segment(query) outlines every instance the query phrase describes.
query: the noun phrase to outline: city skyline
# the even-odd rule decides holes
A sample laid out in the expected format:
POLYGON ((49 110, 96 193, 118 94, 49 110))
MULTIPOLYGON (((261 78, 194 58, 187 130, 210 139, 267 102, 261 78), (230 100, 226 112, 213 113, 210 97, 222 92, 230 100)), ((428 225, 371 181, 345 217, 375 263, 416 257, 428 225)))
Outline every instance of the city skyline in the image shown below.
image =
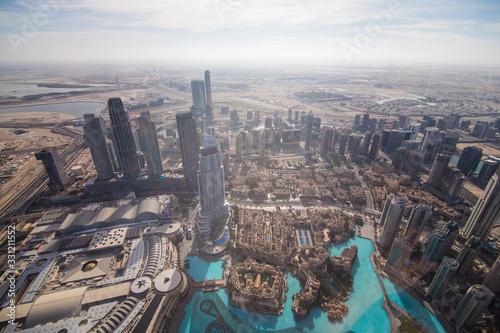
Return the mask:
POLYGON ((424 2, 392 1, 386 2, 354 1, 328 1, 318 0, 308 4, 298 1, 233 1, 225 0, 201 1, 195 4, 181 1, 150 1, 143 3, 112 1, 101 2, 89 0, 76 2, 53 0, 32 4, 22 1, 11 0, 0 4, 0 16, 2 20, 0 46, 3 51, 2 62, 123 62, 134 61, 184 63, 310 64, 360 66, 378 65, 487 66, 498 66, 497 54, 500 50, 499 35, 500 25, 498 21, 500 6, 496 1, 483 1, 474 4, 456 0, 451 4, 424 2), (201 57, 198 49, 206 50, 201 57))

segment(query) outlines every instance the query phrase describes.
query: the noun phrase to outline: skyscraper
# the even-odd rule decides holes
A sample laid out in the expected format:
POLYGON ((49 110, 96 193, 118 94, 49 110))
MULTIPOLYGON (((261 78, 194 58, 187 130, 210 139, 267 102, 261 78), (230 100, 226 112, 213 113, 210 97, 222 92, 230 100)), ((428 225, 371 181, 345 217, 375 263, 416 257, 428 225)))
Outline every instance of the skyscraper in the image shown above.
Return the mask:
POLYGON ((464 148, 457 164, 457 168, 468 178, 469 174, 475 171, 482 157, 482 149, 474 146, 470 146, 465 148, 464 148))
POLYGON ((187 188, 192 191, 197 190, 198 155, 199 147, 198 143, 196 121, 195 121, 191 112, 181 112, 176 114, 176 118, 179 137, 179 143, 183 166, 183 170, 187 188))
POLYGON ((225 198, 224 175, 224 171, 221 158, 221 151, 219 142, 214 137, 207 135, 203 135, 203 145, 200 149, 198 178, 201 209, 197 225, 198 233, 201 239, 206 241, 210 239, 212 229, 212 225, 215 221, 224 217, 228 216, 228 205, 225 198))
POLYGON ((500 184, 499 180, 500 174, 500 169, 498 169, 488 183, 480 198, 477 202, 468 220, 464 229, 464 234, 466 238, 470 238, 471 236, 475 236, 479 237, 481 241, 484 241, 489 235, 493 227, 500 217, 500 184))
POLYGON ((373 133, 371 131, 367 131, 365 134, 365 136, 363 146, 363 155, 368 156, 369 152, 369 149, 373 133))
POLYGON ((373 161, 377 159, 382 137, 382 135, 380 132, 376 132, 373 136, 373 140, 371 146, 370 152, 369 155, 370 160, 372 160, 373 161))
POLYGON ((424 205, 422 206, 415 206, 412 211, 407 227, 406 227, 404 235, 406 239, 411 245, 413 247, 418 243, 420 235, 422 231, 430 216, 432 208, 428 206, 424 205))
POLYGON ((205 81, 206 97, 205 118, 205 119, 207 123, 211 123, 213 119, 213 110, 212 97, 211 84, 210 71, 206 70, 205 73, 205 81))
POLYGON ((264 158, 265 156, 265 133, 264 131, 260 131, 259 136, 259 154, 260 158, 264 158))
POLYGON ((435 267, 438 262, 440 262, 443 257, 448 254, 458 234, 458 225, 455 221, 451 221, 444 226, 441 230, 435 231, 429 240, 423 254, 418 270, 421 275, 425 275, 435 267))
POLYGON ((463 326, 471 326, 475 324, 483 312, 486 310, 494 295, 485 285, 475 285, 471 286, 458 305, 452 317, 451 322, 457 329, 463 326))
POLYGON ((361 144, 362 136, 354 133, 352 133, 349 135, 348 142, 348 148, 347 148, 351 156, 352 157, 353 157, 357 156, 361 144))
POLYGON ((137 153, 137 149, 129 118, 128 112, 124 109, 123 104, 120 98, 110 98, 108 101, 109 114, 111 122, 112 137, 118 162, 124 177, 132 179, 140 175, 140 167, 137 153))
POLYGON ((306 137, 305 140, 305 150, 308 151, 310 150, 311 139, 312 137, 312 130, 314 117, 311 111, 307 117, 306 137))
POLYGON ((485 279, 483 283, 486 287, 494 293, 496 293, 500 292, 500 256, 499 256, 490 270, 485 279))
POLYGON ((194 80, 192 81, 191 82, 191 87, 193 106, 202 110, 202 111, 205 110, 206 105, 205 88, 204 81, 200 80, 194 80))
POLYGON ((53 192, 63 190, 68 179, 67 175, 61 160, 59 154, 55 148, 51 148, 47 149, 43 149, 35 153, 36 160, 41 160, 45 168, 47 174, 49 178, 49 187, 53 192))
POLYGON ((102 118, 95 117, 94 114, 84 114, 85 124, 83 127, 87 144, 91 153, 94 165, 98 175, 98 180, 108 180, 114 177, 114 171, 106 140, 106 137, 103 130, 104 128, 104 124, 102 118))
POLYGON ((442 261, 427 291, 427 295, 433 299, 439 298, 445 290, 446 287, 457 271, 459 265, 457 261, 449 257, 445 256, 442 261))
POLYGON ((467 241, 464 247, 459 254, 457 259, 460 264, 458 272, 459 275, 463 275, 467 272, 473 263, 482 243, 478 237, 471 236, 467 241))
POLYGON ((236 151, 236 159, 240 161, 242 160, 242 138, 241 133, 238 133, 236 136, 236 141, 235 145, 236 151))
POLYGON ((330 149, 329 150, 332 141, 333 139, 334 133, 333 128, 325 126, 324 125, 323 130, 321 143, 320 152, 321 154, 326 155, 330 149))
POLYGON ((386 221, 381 221, 380 224, 383 225, 381 234, 380 239, 380 244, 385 248, 390 248, 397 234, 407 202, 406 198, 395 197, 389 198, 389 206, 385 215, 383 215, 386 221))
POLYGON ((151 176, 160 176, 163 172, 162 161, 160 152, 157 133, 155 123, 151 119, 149 111, 141 112, 141 116, 137 119, 139 124, 138 133, 141 148, 146 158, 148 173, 151 176))

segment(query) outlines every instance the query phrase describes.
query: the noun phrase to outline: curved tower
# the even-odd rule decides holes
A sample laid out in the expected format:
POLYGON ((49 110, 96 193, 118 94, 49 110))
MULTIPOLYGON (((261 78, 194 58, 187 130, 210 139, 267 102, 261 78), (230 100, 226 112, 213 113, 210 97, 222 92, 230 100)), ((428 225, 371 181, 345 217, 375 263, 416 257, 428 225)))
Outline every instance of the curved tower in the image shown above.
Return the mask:
POLYGON ((198 234, 202 240, 210 240, 210 235, 214 221, 224 217, 228 216, 228 205, 225 198, 224 175, 224 169, 222 163, 220 143, 213 136, 207 135, 203 135, 203 146, 200 147, 199 162, 198 180, 201 209, 197 226, 198 234))
POLYGON ((137 153, 137 149, 128 114, 125 110, 122 102, 120 98, 110 98, 108 101, 109 115, 111 123, 111 127, 113 136, 113 141, 118 161, 119 164, 125 177, 132 179, 138 177, 141 171, 137 153))

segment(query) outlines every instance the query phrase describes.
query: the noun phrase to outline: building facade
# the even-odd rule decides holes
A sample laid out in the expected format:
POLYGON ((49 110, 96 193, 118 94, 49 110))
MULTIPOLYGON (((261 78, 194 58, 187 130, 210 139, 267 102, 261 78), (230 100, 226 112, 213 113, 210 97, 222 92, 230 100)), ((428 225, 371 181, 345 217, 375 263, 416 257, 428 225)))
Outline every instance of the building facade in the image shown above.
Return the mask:
POLYGON ((187 188, 192 191, 197 191, 198 154, 199 148, 198 142, 196 122, 191 112, 182 112, 177 114, 176 115, 177 125, 179 137, 179 143, 183 167, 183 171, 187 188))

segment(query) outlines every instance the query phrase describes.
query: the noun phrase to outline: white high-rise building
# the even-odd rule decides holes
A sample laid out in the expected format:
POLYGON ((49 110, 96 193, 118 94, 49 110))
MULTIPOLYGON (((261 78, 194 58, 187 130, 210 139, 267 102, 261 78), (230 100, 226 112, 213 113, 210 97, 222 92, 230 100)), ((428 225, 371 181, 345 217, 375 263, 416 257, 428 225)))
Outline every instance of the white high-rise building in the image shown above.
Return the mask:
POLYGON ((220 144, 217 139, 209 135, 203 135, 203 146, 200 147, 199 162, 198 180, 201 209, 197 226, 199 238, 209 242, 212 224, 217 220, 228 216, 228 205, 225 197, 224 170, 222 162, 220 144))
POLYGON ((386 248, 390 248, 397 234, 407 202, 405 198, 395 196, 387 198, 386 206, 384 207, 384 211, 379 225, 383 225, 380 240, 381 245, 386 248))

